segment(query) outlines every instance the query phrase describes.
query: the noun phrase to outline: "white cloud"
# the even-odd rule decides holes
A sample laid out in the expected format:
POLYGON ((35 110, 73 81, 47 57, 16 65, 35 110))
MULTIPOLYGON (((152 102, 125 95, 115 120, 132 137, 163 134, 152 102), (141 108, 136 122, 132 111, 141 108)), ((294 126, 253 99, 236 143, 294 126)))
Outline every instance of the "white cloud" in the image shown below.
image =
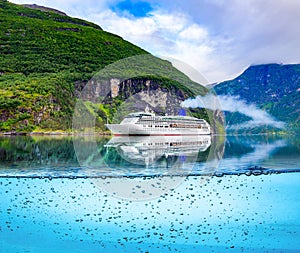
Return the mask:
POLYGON ((193 42, 198 41, 196 42, 202 41, 208 38, 208 34, 207 30, 200 26, 196 24, 192 24, 183 30, 179 33, 179 38, 181 39, 185 39, 189 40, 193 42))
POLYGON ((169 6, 170 10, 180 8, 182 12, 187 13, 192 17, 195 23, 204 24, 213 36, 213 40, 219 42, 215 54, 211 56, 222 63, 226 69, 227 75, 234 74, 250 64, 275 62, 292 63, 299 62, 300 56, 300 49, 299 45, 300 37, 300 17, 299 13, 300 9, 300 1, 296 0, 290 0, 286 1, 280 0, 275 1, 269 0, 248 0, 242 1, 236 0, 220 1, 222 0, 210 1, 189 0, 189 4, 185 4, 169 6), (229 39, 228 43, 222 44, 221 39, 229 39), (230 67, 225 66, 230 63, 230 67))
POLYGON ((182 106, 186 108, 205 108, 213 110, 222 110, 230 112, 238 112, 253 119, 243 124, 231 126, 231 128, 238 129, 248 128, 256 126, 263 126, 268 125, 273 126, 277 128, 285 128, 285 123, 275 119, 265 111, 258 108, 255 104, 251 104, 247 103, 243 100, 238 97, 219 95, 221 96, 217 96, 210 94, 204 96, 198 96, 195 98, 190 98, 182 102, 182 106))

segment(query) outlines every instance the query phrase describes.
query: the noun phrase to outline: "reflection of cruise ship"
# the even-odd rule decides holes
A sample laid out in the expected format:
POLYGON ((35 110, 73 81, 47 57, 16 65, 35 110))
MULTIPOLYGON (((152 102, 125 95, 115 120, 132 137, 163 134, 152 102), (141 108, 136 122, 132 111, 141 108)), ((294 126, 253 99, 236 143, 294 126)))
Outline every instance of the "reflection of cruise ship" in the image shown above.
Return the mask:
POLYGON ((207 135, 211 133, 209 124, 203 119, 198 119, 193 117, 185 116, 155 116, 155 114, 142 112, 128 114, 120 124, 108 124, 106 125, 109 129, 114 135, 162 135, 166 136, 187 135, 207 135))
POLYGON ((184 157, 190 160, 194 160, 198 157, 198 153, 206 151, 210 147, 211 143, 211 135, 200 135, 196 136, 192 139, 188 136, 153 136, 149 137, 145 136, 133 136, 135 137, 125 136, 114 137, 104 146, 116 148, 119 154, 128 161, 138 164, 150 164, 163 157, 165 158, 172 157, 184 157))

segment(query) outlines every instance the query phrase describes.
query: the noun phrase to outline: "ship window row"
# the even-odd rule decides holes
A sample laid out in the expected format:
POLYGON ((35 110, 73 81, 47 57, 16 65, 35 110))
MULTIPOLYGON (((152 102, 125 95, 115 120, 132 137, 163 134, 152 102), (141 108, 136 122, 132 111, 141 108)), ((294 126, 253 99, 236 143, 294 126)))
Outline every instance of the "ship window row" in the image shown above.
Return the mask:
POLYGON ((164 118, 160 119, 166 121, 172 121, 177 120, 175 121, 179 120, 182 121, 186 121, 190 122, 193 121, 200 122, 204 122, 204 120, 202 119, 197 119, 193 118, 189 119, 185 118, 164 118))
POLYGON ((195 126, 202 126, 204 128, 208 128, 203 124, 199 124, 199 122, 182 122, 178 123, 172 122, 161 122, 155 121, 157 122, 151 121, 140 121, 138 122, 137 123, 137 124, 150 125, 150 124, 153 125, 158 125, 156 126, 164 125, 162 126, 167 125, 173 126, 178 125, 195 126))
POLYGON ((167 125, 161 126, 163 125, 143 125, 143 127, 147 127, 154 128, 152 127, 159 128, 166 128, 170 127, 167 125))
MULTIPOLYGON (((144 122, 148 122, 163 123, 170 123, 171 120, 159 120, 155 119, 157 120, 151 119, 139 119, 138 123, 139 121, 139 123, 144 122)), ((181 122, 179 123, 183 124, 181 123, 186 123, 190 124, 192 123, 196 124, 203 123, 203 121, 201 120, 181 120, 181 122)), ((173 122, 175 122, 174 119, 173 122)))
POLYGON ((209 128, 204 126, 198 125, 189 125, 175 124, 171 124, 169 125, 143 125, 143 127, 148 128, 146 127, 151 128, 192 128, 207 129, 209 128))

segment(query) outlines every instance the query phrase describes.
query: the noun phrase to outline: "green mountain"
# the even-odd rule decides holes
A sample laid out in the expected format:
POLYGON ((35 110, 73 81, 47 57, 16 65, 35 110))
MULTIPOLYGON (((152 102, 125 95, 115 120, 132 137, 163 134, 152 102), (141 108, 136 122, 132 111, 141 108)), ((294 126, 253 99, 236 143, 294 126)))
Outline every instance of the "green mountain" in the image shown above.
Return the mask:
MULTIPOLYGON (((122 79, 126 74, 135 76, 135 70, 139 76, 129 82, 125 80, 131 88, 129 90, 121 84, 120 88, 126 92, 105 100, 106 105, 93 100, 93 105, 85 103, 86 109, 96 115, 96 123, 100 130, 105 130, 104 122, 113 116, 121 102, 128 98, 129 94, 159 87, 174 95, 179 95, 182 100, 194 94, 206 93, 205 89, 190 81, 185 75, 173 68, 169 62, 153 57, 144 50, 124 40, 119 36, 105 31, 97 25, 77 18, 72 18, 61 12, 53 9, 35 5, 16 5, 3 0, 0 0, 0 125, 0 132, 25 132, 51 130, 70 130, 72 126, 72 118, 78 97, 83 88, 97 72, 110 64, 129 57, 141 55, 146 56, 146 61, 143 67, 134 67, 127 69, 117 69, 112 73, 107 73, 107 80, 114 78, 122 79), (151 73, 161 73, 161 76, 151 76, 151 73), (165 78, 171 75, 176 81, 165 78)), ((205 113, 197 112, 202 117, 208 117, 205 113)))
MULTIPOLYGON (((240 76, 232 80, 219 83, 214 88, 218 95, 225 95, 236 96, 250 104, 255 104, 257 107, 266 111, 276 119, 287 123, 287 130, 295 130, 300 128, 300 64, 285 65, 279 64, 265 64, 261 65, 251 66, 244 71, 240 76)), ((239 113, 227 113, 226 118, 226 122, 238 123, 247 121, 249 118, 239 113)))

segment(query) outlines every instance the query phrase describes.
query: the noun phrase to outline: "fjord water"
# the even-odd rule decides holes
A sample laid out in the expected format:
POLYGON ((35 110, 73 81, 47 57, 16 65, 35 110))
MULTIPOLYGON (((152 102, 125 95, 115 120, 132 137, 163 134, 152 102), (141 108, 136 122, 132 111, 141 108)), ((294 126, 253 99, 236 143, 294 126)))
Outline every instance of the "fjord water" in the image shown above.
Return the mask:
POLYGON ((230 136, 225 139, 176 140, 172 139, 155 140, 138 138, 132 139, 117 139, 97 138, 96 145, 97 149, 91 148, 93 144, 89 137, 79 137, 75 141, 81 149, 74 149, 74 140, 70 137, 0 137, 0 192, 1 196, 0 211, 0 252, 191 252, 300 252, 300 246, 300 198, 299 194, 300 186, 300 142, 298 138, 292 137, 284 138, 280 137, 254 136, 240 137, 230 136))

